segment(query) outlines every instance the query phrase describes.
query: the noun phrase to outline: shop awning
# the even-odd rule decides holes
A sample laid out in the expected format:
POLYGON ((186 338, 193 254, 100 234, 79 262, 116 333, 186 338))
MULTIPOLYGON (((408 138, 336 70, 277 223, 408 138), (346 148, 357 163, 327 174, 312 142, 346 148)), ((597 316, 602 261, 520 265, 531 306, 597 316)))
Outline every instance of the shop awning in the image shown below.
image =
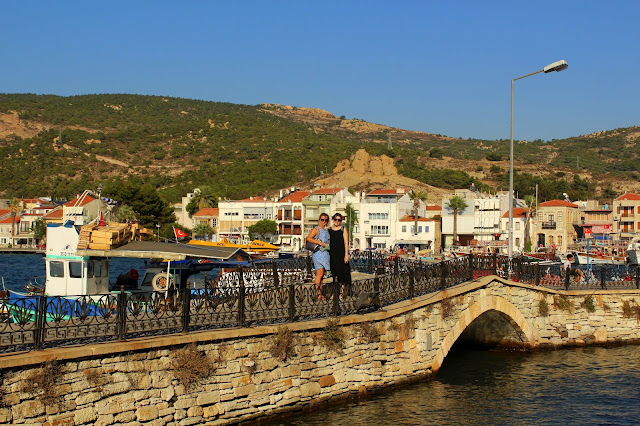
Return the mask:
POLYGON ((593 225, 591 229, 593 234, 607 234, 612 232, 612 226, 610 225, 593 225))

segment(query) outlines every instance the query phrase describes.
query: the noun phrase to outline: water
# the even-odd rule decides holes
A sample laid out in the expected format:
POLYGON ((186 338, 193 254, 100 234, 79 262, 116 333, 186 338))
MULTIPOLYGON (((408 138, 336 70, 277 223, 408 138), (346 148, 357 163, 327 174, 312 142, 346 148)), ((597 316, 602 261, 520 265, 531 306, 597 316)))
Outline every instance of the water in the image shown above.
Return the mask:
POLYGON ((595 347, 521 353, 465 350, 450 353, 434 381, 425 381, 354 403, 321 408, 317 411, 273 422, 282 425, 374 425, 461 424, 639 424, 640 418, 640 345, 610 348, 595 347))

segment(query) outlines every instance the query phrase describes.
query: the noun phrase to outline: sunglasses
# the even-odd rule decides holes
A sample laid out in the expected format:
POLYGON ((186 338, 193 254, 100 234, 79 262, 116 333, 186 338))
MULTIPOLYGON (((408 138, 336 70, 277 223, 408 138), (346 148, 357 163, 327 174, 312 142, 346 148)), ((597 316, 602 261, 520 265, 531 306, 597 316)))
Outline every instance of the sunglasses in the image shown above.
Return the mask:
POLYGON ((320 221, 323 222, 327 222, 330 220, 327 218, 321 218, 320 221))
POLYGON ((333 221, 342 222, 342 219, 340 218, 334 218, 333 221))

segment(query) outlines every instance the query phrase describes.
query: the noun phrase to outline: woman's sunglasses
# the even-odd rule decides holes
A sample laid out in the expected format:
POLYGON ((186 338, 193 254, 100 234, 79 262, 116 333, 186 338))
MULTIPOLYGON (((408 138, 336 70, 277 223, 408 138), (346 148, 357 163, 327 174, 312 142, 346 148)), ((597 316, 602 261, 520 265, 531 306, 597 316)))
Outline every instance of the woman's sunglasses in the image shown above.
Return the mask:
POLYGON ((327 218, 321 218, 320 221, 324 222, 328 222, 330 220, 327 218))
POLYGON ((342 222, 342 218, 333 218, 333 221, 342 222))

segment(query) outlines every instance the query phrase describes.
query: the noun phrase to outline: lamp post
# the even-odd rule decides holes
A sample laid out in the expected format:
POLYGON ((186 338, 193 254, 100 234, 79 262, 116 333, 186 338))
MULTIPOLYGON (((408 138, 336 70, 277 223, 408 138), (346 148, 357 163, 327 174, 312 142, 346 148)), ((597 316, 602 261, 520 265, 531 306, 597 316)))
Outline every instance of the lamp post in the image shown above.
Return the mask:
POLYGON ((156 224, 157 232, 157 241, 159 241, 159 240, 160 224, 156 224))
POLYGON ((537 74, 542 72, 549 73, 554 71, 558 72, 565 69, 569 66, 565 60, 561 60, 548 65, 540 70, 534 72, 511 80, 511 108, 510 131, 510 156, 509 179, 509 221, 508 244, 508 256, 510 260, 513 255, 513 174, 514 152, 513 124, 514 108, 514 81, 537 74))

